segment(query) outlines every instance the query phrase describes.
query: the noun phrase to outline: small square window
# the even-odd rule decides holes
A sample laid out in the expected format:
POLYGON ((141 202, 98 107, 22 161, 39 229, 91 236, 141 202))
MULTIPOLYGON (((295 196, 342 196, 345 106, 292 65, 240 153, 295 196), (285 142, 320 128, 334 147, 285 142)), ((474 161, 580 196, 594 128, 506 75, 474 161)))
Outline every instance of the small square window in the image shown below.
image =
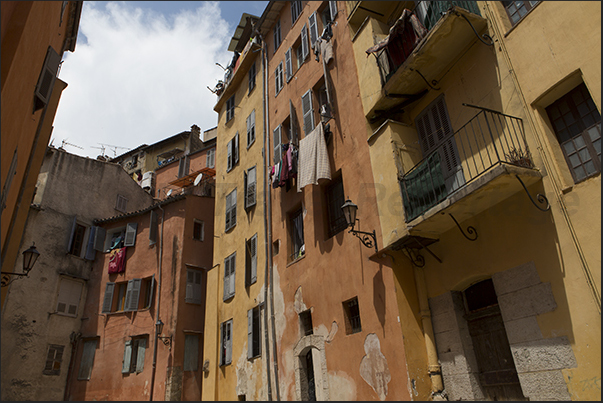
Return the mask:
POLYGON ((51 344, 48 347, 47 357, 43 373, 46 375, 60 375, 60 371, 64 349, 64 346, 51 344))
POLYGON ((342 303, 343 305, 345 320, 346 334, 352 334, 357 333, 362 331, 358 301, 358 297, 355 297, 342 303))
POLYGON ((116 205, 115 209, 123 213, 125 213, 127 208, 127 202, 128 200, 122 195, 118 194, 117 197, 116 205))

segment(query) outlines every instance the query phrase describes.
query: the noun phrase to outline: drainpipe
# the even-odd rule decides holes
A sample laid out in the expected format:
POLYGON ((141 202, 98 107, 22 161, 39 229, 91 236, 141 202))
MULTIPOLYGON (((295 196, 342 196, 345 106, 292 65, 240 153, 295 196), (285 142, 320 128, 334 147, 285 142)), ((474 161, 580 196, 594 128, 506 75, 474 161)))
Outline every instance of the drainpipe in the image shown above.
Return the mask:
POLYGON ((439 363, 437 351, 434 340, 435 340, 431 319, 431 313, 429 307, 424 273, 423 269, 413 265, 414 267, 415 282, 419 303, 420 315, 421 317, 428 361, 428 371, 431 382, 431 393, 432 397, 442 394, 444 388, 441 371, 441 367, 439 363))
MULTIPOLYGON (((159 321, 160 297, 162 278, 162 267, 163 245, 164 223, 165 216, 165 212, 160 205, 156 206, 162 211, 161 230, 159 248, 159 254, 158 277, 157 282, 156 305, 156 315, 157 320, 155 322, 159 321)), ((157 356, 158 348, 158 332, 157 327, 153 323, 155 333, 152 369, 149 401, 153 400, 154 389, 156 369, 157 356)))
POLYGON ((268 297, 269 277, 268 273, 272 265, 272 249, 271 216, 270 182, 268 177, 269 173, 269 168, 267 150, 269 150, 269 138, 267 130, 267 126, 269 121, 267 87, 267 57, 266 44, 261 34, 257 33, 262 43, 263 86, 263 102, 264 110, 263 123, 264 147, 262 151, 264 162, 264 216, 266 265, 265 270, 264 301, 265 305, 264 314, 264 328, 267 376, 267 390, 268 400, 272 402, 272 390, 270 366, 270 355, 268 325, 268 297))

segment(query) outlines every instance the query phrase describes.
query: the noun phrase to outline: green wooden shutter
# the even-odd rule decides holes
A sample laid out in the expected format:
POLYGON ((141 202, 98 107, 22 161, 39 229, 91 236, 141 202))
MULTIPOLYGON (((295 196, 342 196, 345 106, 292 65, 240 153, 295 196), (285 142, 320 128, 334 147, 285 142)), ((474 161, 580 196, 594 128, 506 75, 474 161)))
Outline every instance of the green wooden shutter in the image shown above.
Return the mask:
POLYGON ((198 371, 199 342, 199 336, 195 335, 185 335, 184 358, 183 371, 198 371))

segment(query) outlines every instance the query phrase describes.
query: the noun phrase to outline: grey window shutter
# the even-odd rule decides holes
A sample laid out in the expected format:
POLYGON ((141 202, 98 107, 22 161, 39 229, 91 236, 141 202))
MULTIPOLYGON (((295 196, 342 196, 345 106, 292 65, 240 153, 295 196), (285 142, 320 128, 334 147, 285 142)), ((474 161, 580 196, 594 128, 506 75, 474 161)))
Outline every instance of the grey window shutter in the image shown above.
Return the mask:
POLYGON ((157 217, 157 213, 153 210, 151 210, 150 213, 149 237, 149 244, 152 245, 156 243, 157 241, 158 226, 157 217))
POLYGON ((254 109, 251 114, 251 128, 252 138, 252 142, 255 141, 255 109, 254 109))
POLYGON ((237 196, 237 192, 235 188, 232 193, 231 206, 231 226, 237 225, 236 224, 236 214, 237 196))
POLYGON ((229 171, 232 169, 233 165, 233 140, 232 140, 228 142, 227 147, 227 171, 229 171))
POLYGON ((67 252, 69 253, 71 249, 74 237, 75 231, 76 226, 77 216, 74 216, 72 222, 71 230, 69 240, 67 246, 67 252))
POLYGON ((234 161, 233 165, 238 163, 239 159, 239 133, 237 132, 234 139, 234 161))
POLYGON ((124 242, 124 246, 135 246, 136 238, 137 227, 137 223, 127 223, 126 228, 125 238, 124 242))
POLYGON ((144 338, 140 338, 142 339, 138 339, 137 364, 136 362, 136 373, 140 373, 143 371, 144 365, 145 354, 146 346, 146 339, 144 338))
POLYGON ((255 235, 251 238, 250 243, 250 247, 251 279, 251 284, 255 283, 257 280, 257 235, 255 235))
POLYGON ((280 125, 275 128, 273 132, 274 140, 274 158, 273 162, 275 166, 278 162, 281 162, 281 138, 282 140, 281 131, 281 125, 280 125))
POLYGON ((315 43, 318 38, 318 33, 316 21, 316 12, 315 12, 309 17, 309 21, 310 41, 310 47, 314 46, 315 43))
POLYGON ((250 285, 251 283, 251 263, 250 244, 250 240, 245 239, 245 285, 246 287, 250 285))
POLYGON ((246 207, 250 207, 256 204, 256 168, 255 167, 248 169, 246 176, 246 194, 245 201, 246 207))
POLYGON ((297 118, 296 114, 295 109, 291 100, 290 101, 290 137, 293 144, 298 145, 299 135, 299 130, 297 118))
POLYGON ((235 289, 236 263, 236 253, 232 256, 231 261, 231 269, 229 285, 230 287, 230 295, 233 296, 235 295, 235 289))
POLYGON ((194 302, 194 272, 191 270, 187 270, 187 279, 185 297, 185 302, 191 303, 194 302))
POLYGON ((253 357, 253 309, 249 310, 248 311, 247 317, 248 319, 248 341, 247 358, 249 359, 253 357))
POLYGON ((306 136, 314 129, 314 123, 313 116, 312 103, 311 90, 308 90, 302 97, 302 106, 304 127, 304 131, 306 136))
POLYGON ((94 247, 94 244, 96 232, 98 227, 94 226, 93 225, 90 229, 87 246, 85 257, 86 260, 94 260, 96 251, 94 247))
POLYGON ((84 344, 82 357, 78 374, 78 380, 89 380, 91 376, 91 372, 94 360, 95 352, 97 344, 97 340, 95 339, 93 340, 87 340, 84 344))
MULTIPOLYGON (((35 95, 45 106, 49 101, 51 96, 59 65, 62 57, 49 45, 42 70, 35 89, 35 95)), ((37 109, 41 108, 38 103, 37 109)))
POLYGON ((125 311, 134 311, 138 310, 139 301, 141 285, 141 279, 135 279, 128 281, 128 287, 126 292, 125 311))
POLYGON ((151 281, 150 290, 150 294, 148 299, 149 301, 149 305, 152 304, 154 291, 155 285, 155 274, 153 274, 151 281))
POLYGON ((225 261, 224 282, 223 296, 223 300, 224 300, 228 299, 229 295, 230 285, 229 286, 230 276, 230 264, 231 266, 230 258, 226 258, 225 261))
POLYGON ((337 8, 337 2, 335 1, 329 1, 330 12, 331 16, 331 20, 334 20, 336 16, 338 11, 337 8))
POLYGON ((104 250, 104 245, 105 241, 106 231, 105 229, 101 227, 97 227, 94 238, 94 250, 103 252, 104 250))
POLYGON ((101 313, 107 313, 111 312, 113 297, 115 287, 115 283, 109 282, 108 284, 107 282, 103 300, 103 304, 101 313))
POLYGON ((304 59, 305 61, 309 54, 307 27, 307 24, 304 24, 304 25, 301 32, 301 39, 302 53, 303 61, 304 59))
POLYGON ((225 355, 226 349, 225 328, 226 323, 224 322, 220 324, 220 354, 219 365, 221 366, 225 364, 225 359, 226 353, 225 355))
POLYGON ((199 342, 199 336, 195 335, 185 335, 184 360, 183 371, 198 371, 199 342))
POLYGON ((202 273, 199 271, 194 271, 193 295, 193 299, 195 303, 201 303, 202 291, 202 273))
POLYGON ((289 82, 292 76, 292 62, 291 55, 292 49, 290 48, 286 51, 285 56, 285 66, 286 78, 287 82, 289 82))
POLYGON ((130 371, 131 360, 132 352, 132 340, 129 340, 125 342, 124 355, 123 360, 122 373, 129 373, 130 371))
POLYGON ((249 115, 246 120, 247 132, 246 130, 247 136, 247 145, 248 147, 251 143, 251 115, 249 115))

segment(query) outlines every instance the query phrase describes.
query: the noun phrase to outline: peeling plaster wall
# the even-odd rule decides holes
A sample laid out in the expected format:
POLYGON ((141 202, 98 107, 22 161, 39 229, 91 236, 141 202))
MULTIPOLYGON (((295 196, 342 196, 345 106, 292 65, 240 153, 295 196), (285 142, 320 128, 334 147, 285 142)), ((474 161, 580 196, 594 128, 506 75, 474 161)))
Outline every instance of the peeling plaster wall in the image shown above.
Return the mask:
POLYGON ((360 369, 360 373, 362 377, 374 390, 382 401, 387 397, 388 391, 388 384, 391 380, 391 375, 386 358, 381 351, 379 339, 376 334, 368 334, 365 340, 364 349, 366 354, 361 361, 360 369))

